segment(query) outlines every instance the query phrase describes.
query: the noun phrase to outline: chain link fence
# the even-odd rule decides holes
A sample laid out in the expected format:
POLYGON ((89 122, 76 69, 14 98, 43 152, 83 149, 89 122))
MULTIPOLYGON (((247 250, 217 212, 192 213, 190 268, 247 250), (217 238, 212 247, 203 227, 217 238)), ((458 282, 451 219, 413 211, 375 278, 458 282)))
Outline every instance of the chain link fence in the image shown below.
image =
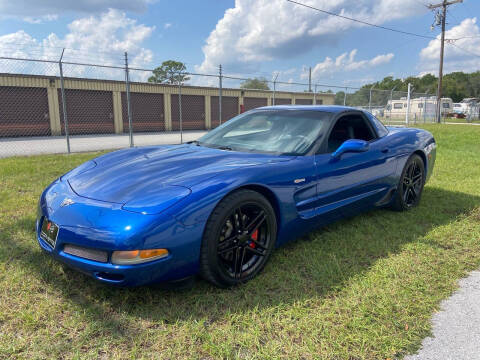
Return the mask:
MULTIPOLYGON (((361 88, 352 88, 332 85, 312 84, 261 78, 254 88, 249 88, 252 79, 225 74, 221 71, 217 74, 199 74, 188 72, 174 74, 172 83, 156 83, 148 82, 153 70, 129 67, 126 54, 124 66, 84 64, 66 61, 35 60, 0 57, 0 157, 49 153, 64 153, 101 150, 164 144, 177 144, 197 139, 205 133, 243 112, 259 107, 271 105, 346 105, 369 111, 387 124, 404 126, 436 121, 437 108, 436 97, 432 94, 361 88)), ((443 121, 449 121, 454 113, 452 99, 443 99, 440 108, 443 121)), ((463 121, 473 122, 478 121, 479 104, 472 103, 463 121)))

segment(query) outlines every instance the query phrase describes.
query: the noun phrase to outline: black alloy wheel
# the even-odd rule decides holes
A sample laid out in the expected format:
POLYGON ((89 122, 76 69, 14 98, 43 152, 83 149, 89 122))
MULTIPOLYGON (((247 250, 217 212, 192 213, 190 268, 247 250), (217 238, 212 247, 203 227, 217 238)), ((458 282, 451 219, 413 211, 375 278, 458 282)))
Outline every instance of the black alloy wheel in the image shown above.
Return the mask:
POLYGON ((202 245, 201 272, 205 278, 216 285, 225 287, 248 281, 255 276, 262 270, 272 251, 276 238, 276 220, 274 211, 268 200, 259 193, 249 190, 240 190, 223 199, 212 214, 207 224, 202 245))
POLYGON ((418 205, 421 197, 425 181, 425 170, 424 163, 421 157, 415 154, 410 157, 405 166, 402 173, 396 196, 393 203, 393 209, 403 211, 408 210, 418 205))

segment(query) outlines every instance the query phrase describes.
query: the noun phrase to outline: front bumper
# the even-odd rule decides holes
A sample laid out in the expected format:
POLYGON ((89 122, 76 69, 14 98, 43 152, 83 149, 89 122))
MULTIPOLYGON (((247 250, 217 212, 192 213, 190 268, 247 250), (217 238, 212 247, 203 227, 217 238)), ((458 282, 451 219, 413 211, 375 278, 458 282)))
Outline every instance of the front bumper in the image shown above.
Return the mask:
POLYGON ((45 190, 40 199, 38 208, 36 228, 37 241, 43 250, 57 260, 104 283, 121 286, 136 286, 185 278, 198 272, 198 263, 201 240, 199 236, 202 232, 195 226, 186 229, 172 217, 144 215, 121 210, 118 205, 102 203, 77 196, 64 182, 57 180, 45 190), (150 249, 153 248, 165 248, 170 251, 167 257, 140 264, 130 265, 117 265, 111 263, 111 253, 116 250, 150 249), (100 262, 66 253, 63 248, 67 244, 88 249, 100 250, 108 253, 107 262, 100 262), (45 218, 56 223, 60 227, 54 249, 40 237, 42 223, 45 218), (72 199, 72 205, 60 206, 64 198, 72 199))
POLYGON ((116 265, 109 263, 102 263, 65 253, 63 249, 64 244, 58 241, 53 249, 42 239, 37 234, 37 239, 40 246, 44 252, 52 256, 57 260, 64 264, 101 282, 109 284, 128 287, 133 286, 138 286, 182 278, 187 276, 183 276, 174 271, 175 265, 172 256, 170 256, 150 262, 136 265, 116 265))

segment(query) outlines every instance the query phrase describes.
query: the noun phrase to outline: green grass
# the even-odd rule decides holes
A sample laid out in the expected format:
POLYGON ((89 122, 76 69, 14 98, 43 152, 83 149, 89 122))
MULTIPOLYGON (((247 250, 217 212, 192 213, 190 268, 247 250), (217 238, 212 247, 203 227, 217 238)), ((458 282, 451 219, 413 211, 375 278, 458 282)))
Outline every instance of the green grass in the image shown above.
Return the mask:
POLYGON ((111 288, 61 266, 42 253, 35 241, 34 226, 37 199, 42 189, 58 176, 97 154, 62 155, 1 159, 0 167, 0 358, 12 359, 75 358, 158 358, 181 359, 201 358, 288 359, 372 359, 399 358, 418 349, 423 338, 430 334, 430 317, 438 308, 439 302, 455 290, 459 278, 480 265, 480 126, 431 125, 426 128, 434 133, 438 144, 437 163, 433 177, 426 187, 419 207, 407 213, 378 210, 336 223, 277 250, 263 273, 253 281, 231 290, 219 290, 199 280, 189 290, 170 290, 153 287, 132 289, 111 288))

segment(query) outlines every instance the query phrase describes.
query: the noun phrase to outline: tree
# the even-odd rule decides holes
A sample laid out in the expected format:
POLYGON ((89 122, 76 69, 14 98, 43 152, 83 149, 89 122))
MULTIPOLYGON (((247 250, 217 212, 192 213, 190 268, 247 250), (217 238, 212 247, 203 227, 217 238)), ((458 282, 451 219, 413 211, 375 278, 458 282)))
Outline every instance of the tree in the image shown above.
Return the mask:
POLYGON ((253 89, 266 90, 270 90, 267 79, 263 77, 258 77, 260 78, 250 78, 246 80, 241 83, 240 88, 245 89, 253 89))
MULTIPOLYGON (((408 83, 411 83, 413 87, 413 95, 416 96, 426 93, 429 95, 434 95, 437 88, 437 84, 438 78, 431 74, 427 74, 421 77, 409 77, 402 79, 395 79, 391 76, 386 77, 382 80, 378 82, 365 85, 353 93, 349 93, 347 97, 347 105, 352 106, 365 105, 369 103, 369 89, 374 85, 371 103, 373 107, 379 104, 386 104, 390 96, 390 90, 395 88, 394 98, 401 96, 405 96, 408 88, 408 83), (388 90, 386 91, 378 91, 380 90, 388 90)), ((458 102, 465 98, 472 97, 480 97, 480 71, 470 73, 454 72, 444 75, 442 87, 444 97, 450 97, 454 102, 458 102)), ((343 104, 343 92, 339 91, 336 96, 335 104, 343 104)))
POLYGON ((167 60, 162 63, 162 65, 156 68, 152 71, 153 75, 147 81, 153 83, 174 84, 182 84, 190 79, 190 78, 183 73, 186 71, 186 66, 182 62, 178 62, 173 60, 167 60))

